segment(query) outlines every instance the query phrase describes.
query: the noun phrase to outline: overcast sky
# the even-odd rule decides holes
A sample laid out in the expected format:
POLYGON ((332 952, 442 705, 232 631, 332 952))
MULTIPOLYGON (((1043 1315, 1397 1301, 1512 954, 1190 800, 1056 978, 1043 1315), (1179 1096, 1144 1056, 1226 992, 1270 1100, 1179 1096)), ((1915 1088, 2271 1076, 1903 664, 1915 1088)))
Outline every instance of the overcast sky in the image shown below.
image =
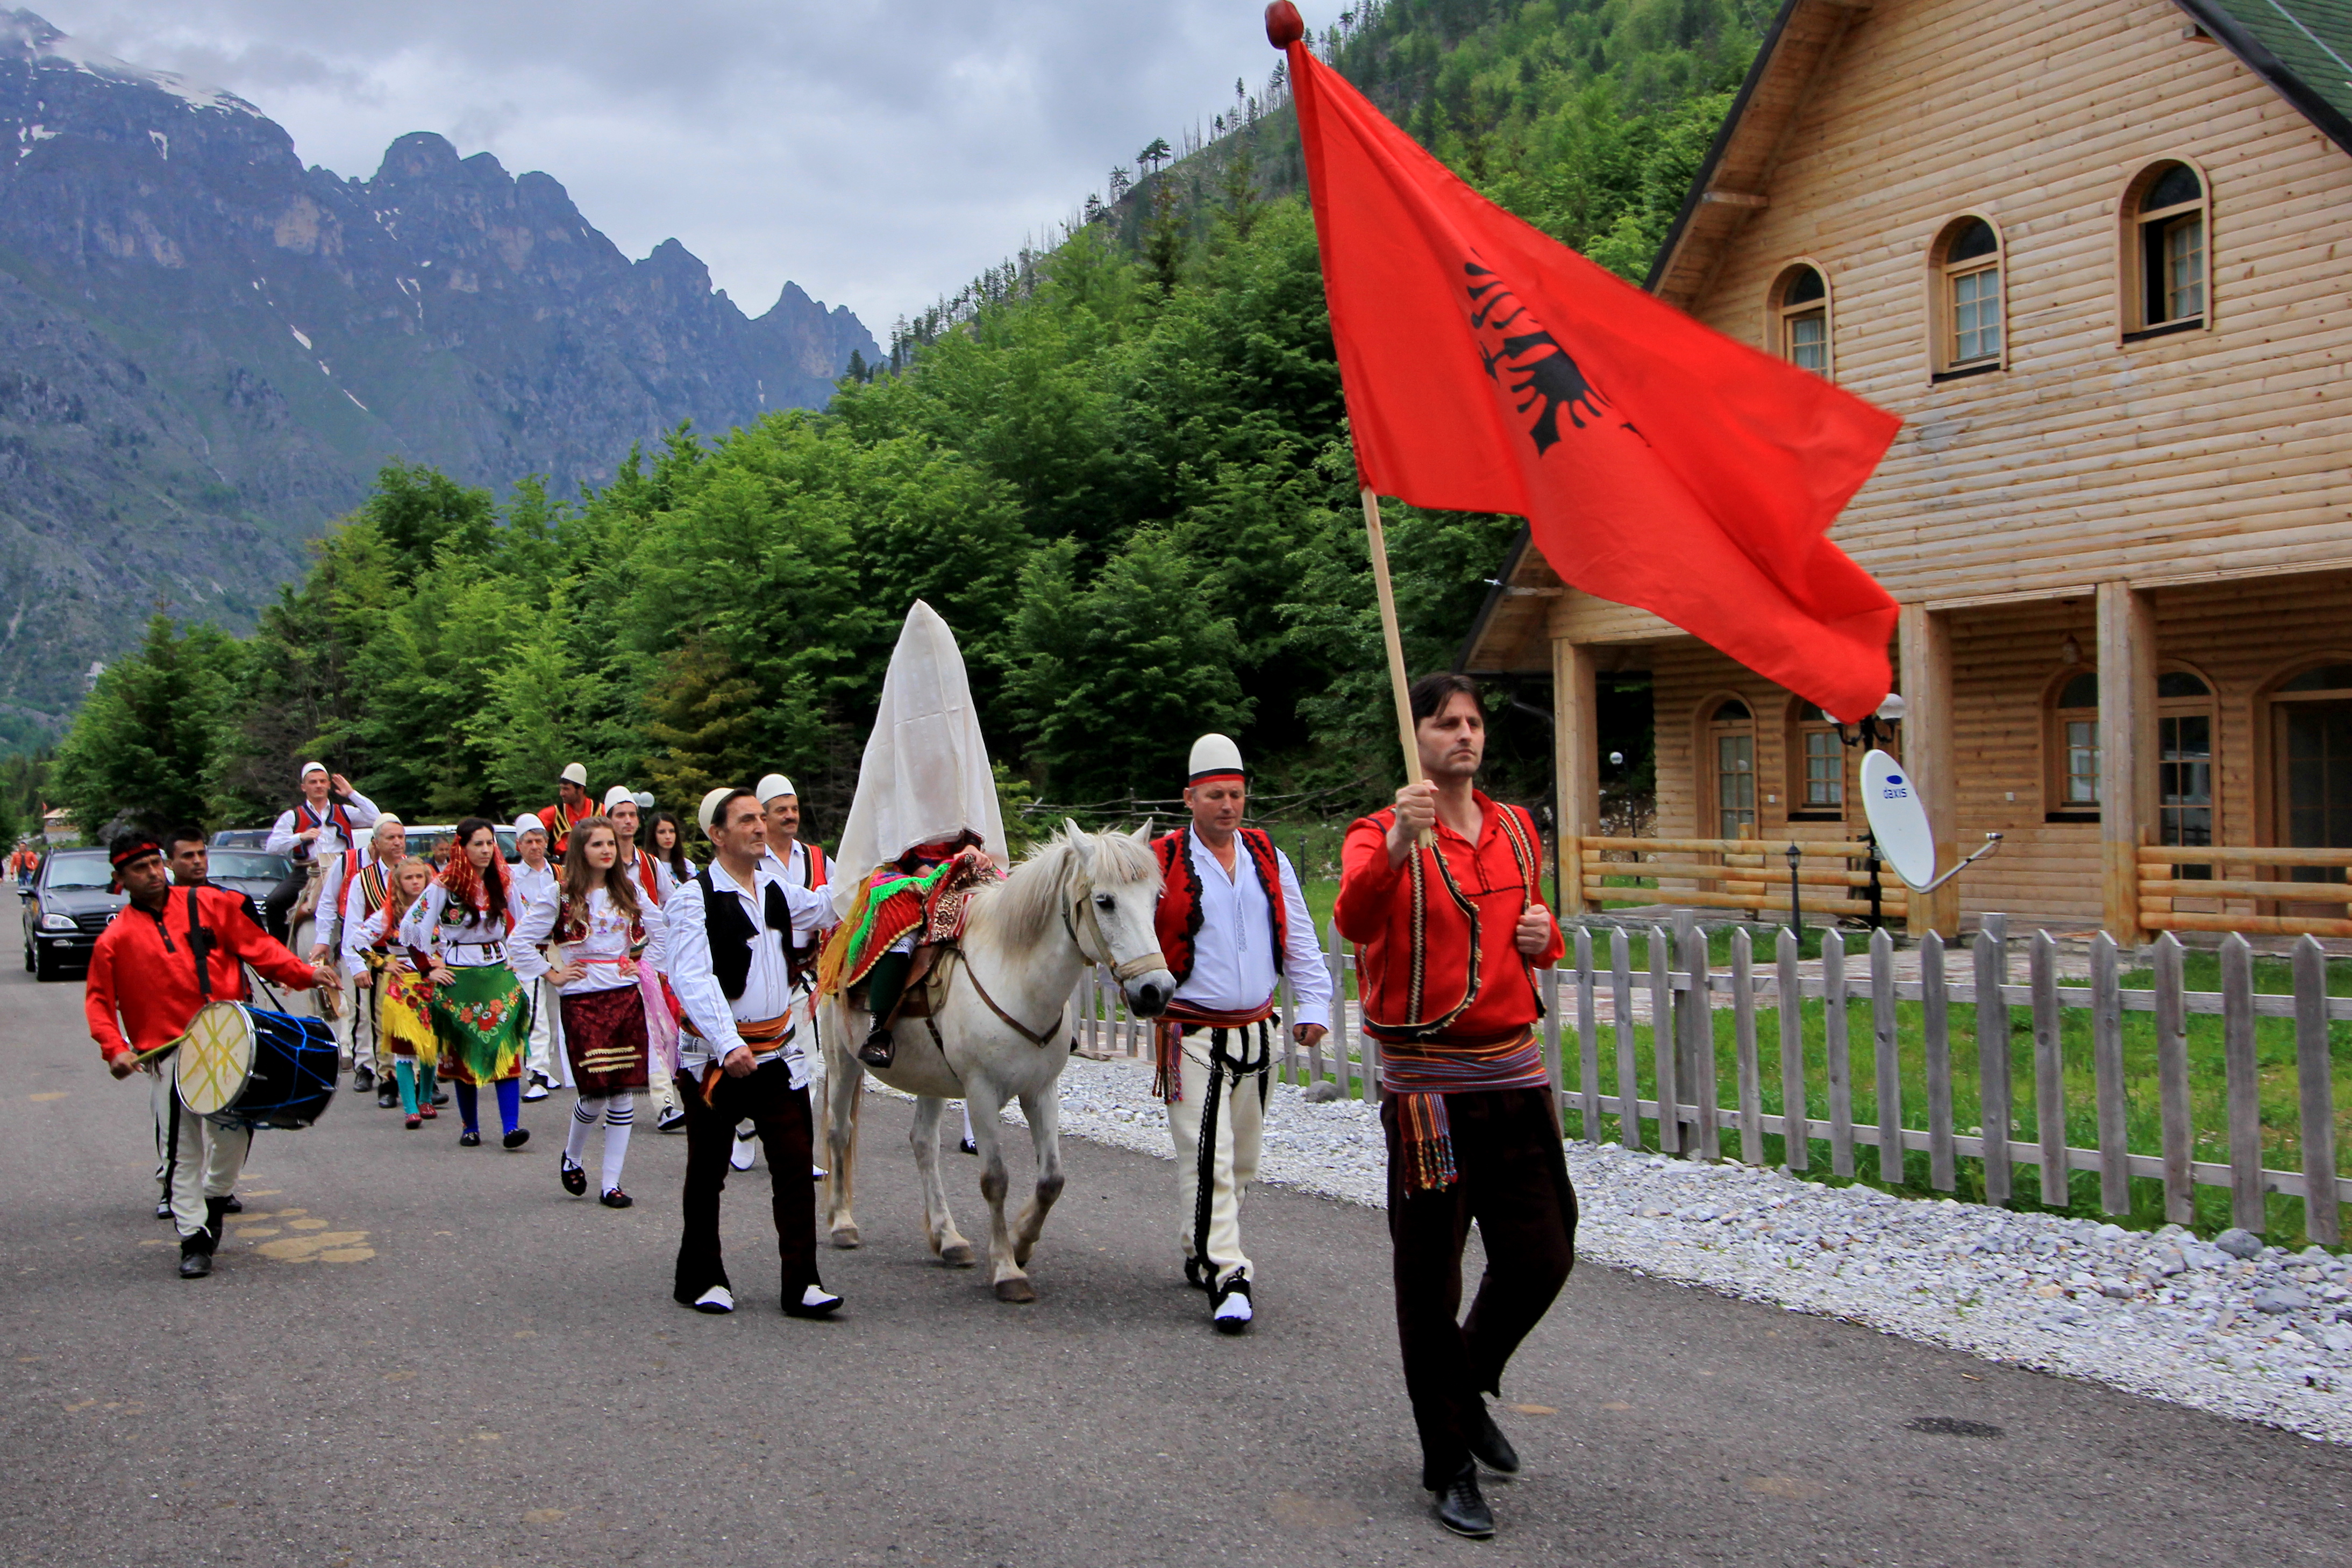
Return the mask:
POLYGON ((1274 65, 1255 0, 53 0, 30 5, 61 29, 134 63, 175 70, 246 97, 290 132, 300 157, 347 176, 372 176, 388 142, 414 130, 442 132, 466 155, 488 150, 513 174, 541 169, 564 184, 586 217, 634 258, 676 236, 751 315, 765 310, 789 278, 828 304, 849 304, 876 333, 1049 229, 1148 142, 1223 110, 1239 76, 1256 92, 1274 65))

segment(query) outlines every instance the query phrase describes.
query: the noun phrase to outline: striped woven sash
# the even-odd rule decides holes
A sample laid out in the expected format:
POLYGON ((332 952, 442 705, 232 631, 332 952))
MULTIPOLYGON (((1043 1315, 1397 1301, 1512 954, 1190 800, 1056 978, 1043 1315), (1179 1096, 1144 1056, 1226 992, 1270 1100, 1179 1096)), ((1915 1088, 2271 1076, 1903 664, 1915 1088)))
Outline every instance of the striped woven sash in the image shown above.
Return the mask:
POLYGON ((1533 1028, 1524 1028, 1495 1041, 1465 1043, 1384 1042, 1380 1059, 1381 1088, 1398 1100, 1399 1124, 1404 1156, 1404 1184, 1407 1193, 1440 1192, 1458 1180, 1445 1103, 1447 1094, 1543 1087, 1549 1082, 1533 1028))

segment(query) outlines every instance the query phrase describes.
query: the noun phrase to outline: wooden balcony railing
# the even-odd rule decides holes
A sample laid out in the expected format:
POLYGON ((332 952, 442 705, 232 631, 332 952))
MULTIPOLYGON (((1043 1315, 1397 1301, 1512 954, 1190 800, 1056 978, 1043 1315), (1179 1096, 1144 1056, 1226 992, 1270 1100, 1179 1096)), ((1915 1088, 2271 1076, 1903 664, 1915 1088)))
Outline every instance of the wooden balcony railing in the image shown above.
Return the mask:
POLYGON ((2309 867, 2344 872, 2352 868, 2352 848, 2141 847, 2137 856, 2137 895, 2141 925, 2154 931, 2242 932, 2252 934, 2352 938, 2352 881, 2299 881, 2278 874, 2309 867), (2176 907, 2181 900, 2257 901, 2257 911, 2182 910, 2176 907), (2338 915, 2278 913, 2279 905, 2321 905, 2344 910, 2338 915), (2191 867, 2210 869, 2210 878, 2180 878, 2179 869, 2191 867))

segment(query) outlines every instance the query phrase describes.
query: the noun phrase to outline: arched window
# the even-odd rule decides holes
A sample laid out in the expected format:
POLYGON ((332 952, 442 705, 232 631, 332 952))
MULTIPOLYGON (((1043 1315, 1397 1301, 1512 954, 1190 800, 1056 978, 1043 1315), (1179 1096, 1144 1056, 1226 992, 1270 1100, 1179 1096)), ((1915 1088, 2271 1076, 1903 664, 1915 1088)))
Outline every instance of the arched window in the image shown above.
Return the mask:
POLYGON ((1822 274, 1812 266, 1801 263, 1789 267, 1775 283, 1772 297, 1772 324, 1775 352, 1790 362, 1826 377, 1832 373, 1828 292, 1822 274))
POLYGON ((1795 707, 1789 749, 1790 819, 1832 821, 1844 818, 1847 797, 1845 749, 1833 721, 1817 705, 1801 702, 1795 707))
POLYGON ((2001 363, 2005 342, 2001 244, 1998 233, 1986 219, 1972 216, 1955 221, 1939 238, 1932 258, 1936 312, 1934 353, 1936 374, 1940 376, 1965 375, 1996 368, 2001 363))
MULTIPOLYGON (((2352 662, 2333 662, 2308 668, 2283 683, 2271 694, 2270 713, 2273 734, 2276 841, 2294 847, 2352 847, 2352 662)), ((2294 880, 2341 881, 2346 873, 2329 868, 2296 868, 2290 875, 2294 880)))
POLYGON ((1757 825, 1756 743, 1754 719, 1748 705, 1736 698, 1718 701, 1706 721, 1707 755, 1711 758, 1714 782, 1713 803, 1717 837, 1732 840, 1752 834, 1757 825))
POLYGON ((2133 182, 2123 207, 2125 217, 2124 317, 2126 334, 2159 333, 2203 326, 2209 306, 2209 198, 2198 171, 2187 163, 2170 162, 2152 166, 2133 182))
MULTIPOLYGON (((2209 683, 2190 670, 2164 670, 2158 676, 2159 844, 2204 847, 2214 844, 2214 702, 2209 683)), ((2175 876, 2181 879, 2210 879, 2210 866, 2177 867, 2175 876)))
POLYGON ((2098 675, 2086 669, 2053 685, 2050 699, 2047 752, 2050 761, 2046 815, 2052 821, 2096 820, 2100 804, 2100 754, 2098 712, 2098 675))

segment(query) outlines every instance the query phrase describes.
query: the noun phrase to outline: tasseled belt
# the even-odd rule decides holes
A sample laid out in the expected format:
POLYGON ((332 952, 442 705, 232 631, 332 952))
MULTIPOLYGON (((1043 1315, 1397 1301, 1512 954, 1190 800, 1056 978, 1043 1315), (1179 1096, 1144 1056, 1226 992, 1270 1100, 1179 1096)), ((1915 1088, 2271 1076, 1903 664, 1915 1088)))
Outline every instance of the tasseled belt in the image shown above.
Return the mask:
POLYGON ((1404 1184, 1407 1193, 1441 1191, 1458 1180, 1445 1103, 1447 1094, 1547 1087, 1549 1080, 1533 1028, 1524 1028, 1501 1039, 1481 1043, 1381 1042, 1379 1074, 1382 1090, 1397 1099, 1399 1124, 1404 1156, 1404 1184))
POLYGON ((1155 1065, 1154 1094, 1167 1103, 1181 1099, 1181 1074, 1177 1062, 1186 1028, 1234 1029, 1263 1022, 1273 1015, 1274 1000, 1272 996, 1256 1008, 1221 1010, 1201 1007, 1187 1002, 1172 1002, 1154 1023, 1155 1065))

